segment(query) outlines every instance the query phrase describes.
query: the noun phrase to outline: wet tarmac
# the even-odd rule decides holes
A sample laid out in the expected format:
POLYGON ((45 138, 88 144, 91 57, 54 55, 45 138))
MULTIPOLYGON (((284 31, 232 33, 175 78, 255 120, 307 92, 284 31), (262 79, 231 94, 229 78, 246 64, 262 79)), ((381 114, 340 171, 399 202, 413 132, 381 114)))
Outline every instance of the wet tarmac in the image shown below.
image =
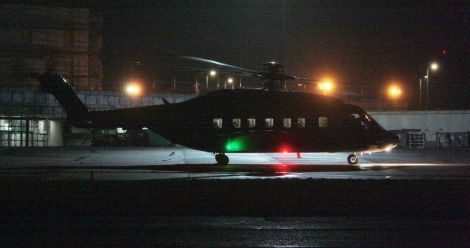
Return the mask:
POLYGON ((33 246, 119 246, 146 246, 159 247, 163 246, 182 247, 292 247, 453 247, 462 247, 470 244, 470 220, 456 220, 426 219, 403 217, 384 218, 368 217, 203 217, 199 216, 171 217, 83 217, 63 218, 53 217, 29 219, 2 219, 0 239, 0 244, 11 246, 19 246, 27 244, 33 246))
POLYGON ((272 247, 462 247, 470 245, 470 221, 469 217, 470 191, 470 149, 441 149, 395 150, 390 153, 364 154, 356 167, 346 163, 347 153, 303 153, 299 159, 293 154, 228 154, 231 160, 229 166, 217 166, 211 154, 180 147, 163 148, 141 147, 114 147, 70 148, 50 148, 2 149, 0 155, 0 246, 104 246, 243 247, 247 246, 272 247))

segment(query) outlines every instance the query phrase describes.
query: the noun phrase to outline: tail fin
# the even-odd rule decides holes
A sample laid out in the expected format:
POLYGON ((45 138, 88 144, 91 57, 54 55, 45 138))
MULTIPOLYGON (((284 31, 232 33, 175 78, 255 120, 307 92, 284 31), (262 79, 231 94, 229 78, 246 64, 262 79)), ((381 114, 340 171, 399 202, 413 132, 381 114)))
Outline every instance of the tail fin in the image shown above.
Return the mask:
POLYGON ((90 123, 90 113, 87 108, 73 91, 66 80, 62 76, 58 74, 52 74, 48 72, 44 74, 39 77, 40 83, 40 89, 45 92, 52 94, 59 102, 64 109, 67 115, 67 120, 75 124, 82 123, 90 123))

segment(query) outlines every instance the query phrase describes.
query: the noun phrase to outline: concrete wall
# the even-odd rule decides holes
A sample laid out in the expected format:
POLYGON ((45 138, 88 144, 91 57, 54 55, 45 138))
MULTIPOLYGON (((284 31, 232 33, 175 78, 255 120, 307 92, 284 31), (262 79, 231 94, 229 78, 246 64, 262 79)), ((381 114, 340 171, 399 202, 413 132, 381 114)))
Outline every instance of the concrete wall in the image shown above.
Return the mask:
POLYGON ((436 132, 470 132, 470 110, 452 111, 443 110, 444 111, 372 111, 368 113, 381 125, 388 130, 413 129, 419 129, 426 134, 426 141, 436 141, 436 132))

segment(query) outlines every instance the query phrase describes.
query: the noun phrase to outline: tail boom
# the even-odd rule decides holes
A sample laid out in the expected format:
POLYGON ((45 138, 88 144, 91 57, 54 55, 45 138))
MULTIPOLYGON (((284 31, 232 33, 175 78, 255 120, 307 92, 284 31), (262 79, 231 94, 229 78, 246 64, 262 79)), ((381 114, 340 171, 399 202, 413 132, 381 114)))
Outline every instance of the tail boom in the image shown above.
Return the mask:
POLYGON ((40 89, 45 92, 52 94, 57 99, 60 104, 64 109, 67 115, 67 120, 73 124, 82 124, 79 126, 87 126, 87 123, 91 123, 91 116, 90 112, 86 106, 82 102, 72 89, 66 79, 62 76, 58 74, 45 73, 39 77, 40 85, 40 89))

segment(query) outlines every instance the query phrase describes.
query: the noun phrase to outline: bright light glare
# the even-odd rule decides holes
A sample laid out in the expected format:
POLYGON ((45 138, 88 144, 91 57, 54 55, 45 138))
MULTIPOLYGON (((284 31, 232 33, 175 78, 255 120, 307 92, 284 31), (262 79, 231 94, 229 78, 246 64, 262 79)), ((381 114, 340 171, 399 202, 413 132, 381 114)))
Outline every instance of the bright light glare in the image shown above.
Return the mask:
POLYGON ((231 77, 227 79, 227 82, 231 84, 232 82, 233 84, 233 77, 232 79, 231 77))
POLYGON ((388 91, 389 95, 393 98, 395 98, 401 95, 401 89, 397 86, 393 85, 391 86, 390 86, 388 91))
POLYGON ((430 66, 431 70, 435 71, 436 70, 440 67, 439 66, 437 63, 433 62, 430 66))
POLYGON ((217 74, 218 73, 214 70, 211 70, 209 73, 210 76, 216 76, 217 74))
POLYGON ((319 86, 320 90, 324 93, 322 94, 326 94, 332 91, 334 87, 334 84, 330 81, 325 81, 319 84, 319 86))
POLYGON ((131 96, 139 96, 142 92, 141 86, 138 83, 132 82, 126 86, 126 93, 131 96))

